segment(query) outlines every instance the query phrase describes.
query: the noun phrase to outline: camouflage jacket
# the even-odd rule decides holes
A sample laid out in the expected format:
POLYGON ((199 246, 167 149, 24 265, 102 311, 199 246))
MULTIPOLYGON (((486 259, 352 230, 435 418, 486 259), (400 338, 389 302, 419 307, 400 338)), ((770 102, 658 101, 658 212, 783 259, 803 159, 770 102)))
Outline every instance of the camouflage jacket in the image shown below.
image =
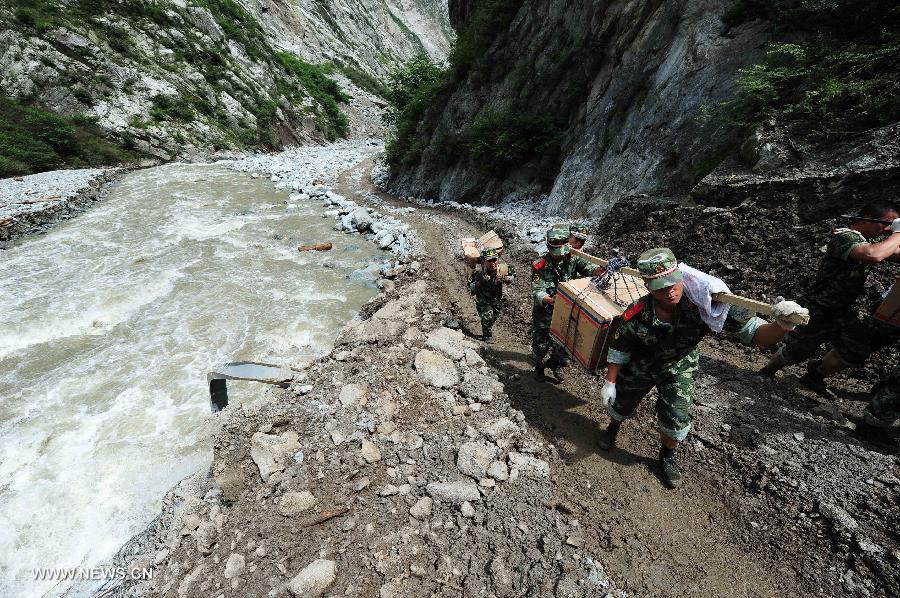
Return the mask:
MULTIPOLYGON (((639 367, 666 367, 674 364, 686 356, 697 347, 703 338, 712 331, 702 319, 698 308, 685 297, 680 303, 673 323, 664 322, 656 317, 652 295, 648 296, 633 304, 623 315, 626 321, 616 330, 608 354, 607 363, 624 365, 633 362, 639 367)), ((737 336, 745 344, 751 344, 758 328, 766 321, 752 316, 748 311, 732 306, 729 311, 724 330, 737 336)))
POLYGON ((867 265, 852 259, 849 255, 854 248, 868 242, 864 235, 852 229, 843 228, 834 230, 827 246, 826 252, 820 263, 812 284, 804 296, 804 305, 827 311, 846 311, 862 295, 867 272, 867 265))
POLYGON ((504 263, 500 263, 499 267, 505 266, 507 270, 506 276, 500 277, 485 271, 480 263, 473 271, 469 287, 473 295, 491 301, 499 300, 502 297, 504 285, 512 283, 514 279, 513 269, 504 263))
POLYGON ((555 296, 558 284, 570 280, 591 276, 598 267, 579 256, 574 256, 570 254, 558 263, 554 263, 548 254, 532 263, 532 278, 531 285, 532 295, 535 307, 541 307, 546 296, 555 296))

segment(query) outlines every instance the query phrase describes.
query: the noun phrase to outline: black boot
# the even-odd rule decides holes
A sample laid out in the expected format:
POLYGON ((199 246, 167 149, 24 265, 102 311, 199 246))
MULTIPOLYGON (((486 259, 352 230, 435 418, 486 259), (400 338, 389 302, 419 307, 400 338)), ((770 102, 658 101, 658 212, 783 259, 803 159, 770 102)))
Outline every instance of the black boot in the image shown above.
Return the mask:
POLYGON ((535 380, 541 382, 546 381, 546 377, 544 372, 545 366, 542 360, 538 360, 535 365, 534 372, 534 376, 535 380))
POLYGON ((621 427, 622 422, 618 420, 612 420, 606 429, 601 432, 598 440, 598 444, 601 449, 607 451, 611 451, 615 448, 617 435, 621 427))
POLYGON ((774 379, 777 372, 784 368, 787 365, 784 359, 777 353, 768 363, 768 364, 759 370, 758 374, 765 377, 774 379))
POLYGON ((675 448, 661 447, 660 458, 660 463, 662 478, 664 483, 668 488, 673 489, 679 487, 681 482, 681 472, 677 464, 675 454, 675 448))
POLYGON ((557 365, 552 368, 553 374, 556 379, 558 383, 563 383, 565 379, 564 369, 564 365, 557 365))
POLYGON ((482 339, 485 342, 490 342, 492 339, 492 333, 490 329, 491 328, 484 328, 483 326, 483 330, 482 339))
POLYGON ((806 374, 799 379, 800 383, 807 388, 825 397, 830 397, 831 394, 826 385, 824 376, 820 370, 821 360, 817 360, 809 362, 806 374))

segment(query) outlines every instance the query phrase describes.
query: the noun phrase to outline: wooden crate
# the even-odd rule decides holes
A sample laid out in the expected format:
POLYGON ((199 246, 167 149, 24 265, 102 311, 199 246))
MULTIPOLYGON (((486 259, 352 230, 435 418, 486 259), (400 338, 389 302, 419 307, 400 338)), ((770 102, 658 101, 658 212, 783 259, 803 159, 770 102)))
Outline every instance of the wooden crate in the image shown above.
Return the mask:
POLYGON ((550 332, 552 339, 564 348, 566 352, 590 372, 594 372, 605 366, 608 347, 616 328, 622 321, 621 317, 629 305, 649 293, 641 279, 625 274, 619 274, 615 285, 603 292, 597 291, 591 284, 591 278, 578 279, 561 283, 555 296, 550 332))

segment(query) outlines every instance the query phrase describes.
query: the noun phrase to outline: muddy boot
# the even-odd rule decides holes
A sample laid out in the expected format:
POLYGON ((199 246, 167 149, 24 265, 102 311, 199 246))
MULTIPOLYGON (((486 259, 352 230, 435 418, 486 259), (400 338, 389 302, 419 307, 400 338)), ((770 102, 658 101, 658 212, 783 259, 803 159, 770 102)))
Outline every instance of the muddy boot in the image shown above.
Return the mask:
POLYGON ((563 383, 565 379, 564 369, 564 365, 558 365, 552 368, 554 378, 557 380, 557 383, 563 383))
POLYGON ((897 429, 880 424, 875 419, 870 416, 864 416, 862 420, 858 422, 856 428, 853 433, 857 439, 887 448, 895 449, 900 440, 897 429))
POLYGON ((622 422, 618 420, 612 420, 606 429, 601 432, 598 440, 598 444, 601 449, 605 451, 611 451, 615 448, 617 435, 621 427, 622 422))
POLYGON ((542 361, 538 361, 535 365, 534 372, 534 376, 535 380, 541 382, 546 381, 546 377, 544 372, 546 367, 542 361))
POLYGON ((662 477, 665 486, 671 489, 679 487, 681 482, 681 472, 676 461, 675 452, 675 448, 662 447, 660 454, 660 465, 662 477))
POLYGON ((492 339, 492 333, 490 329, 488 328, 483 328, 482 340, 489 343, 492 339))
POLYGON ((810 361, 808 365, 807 373, 799 379, 800 384, 809 389, 825 397, 831 397, 831 394, 826 385, 824 376, 820 370, 821 360, 810 361))
POLYGON ((758 371, 758 375, 774 379, 777 372, 784 368, 787 364, 781 355, 776 354, 768 363, 768 364, 758 371))

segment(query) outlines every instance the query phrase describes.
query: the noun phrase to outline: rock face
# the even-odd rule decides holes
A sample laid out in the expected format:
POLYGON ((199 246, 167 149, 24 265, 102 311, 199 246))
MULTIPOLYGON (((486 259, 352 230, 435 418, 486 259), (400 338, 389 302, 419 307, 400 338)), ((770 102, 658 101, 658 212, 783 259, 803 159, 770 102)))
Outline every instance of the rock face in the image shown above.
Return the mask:
POLYGON ((381 131, 377 80, 384 80, 394 66, 423 49, 437 60, 446 56, 452 36, 445 2, 434 0, 361 0, 274 2, 200 2, 196 0, 164 0, 135 8, 113 5, 95 15, 66 2, 50 15, 16 10, 16 3, 0 4, 0 21, 14 25, 0 29, 0 86, 11 99, 34 101, 59 114, 91 116, 121 144, 167 159, 253 143, 274 146, 335 136, 335 104, 282 60, 281 51, 286 50, 311 64, 333 63, 337 68, 331 75, 353 97, 340 107, 349 117, 349 132, 369 137, 381 131))
MULTIPOLYGON (((500 25, 488 48, 462 78, 458 78, 422 128, 426 135, 421 158, 395 170, 389 186, 406 194, 446 200, 500 199, 514 192, 527 196, 549 192, 548 214, 602 210, 621 196, 643 193, 670 195, 685 192, 715 165, 715 159, 731 140, 715 124, 703 119, 703 109, 730 96, 736 71, 755 61, 767 33, 760 20, 730 29, 722 21, 731 4, 706 0, 675 2, 596 2, 584 0, 539 0, 508 5, 519 6, 500 25), (537 158, 497 175, 469 156, 450 153, 446 139, 466 139, 466 128, 480 119, 490 123, 492 113, 551 119, 560 133, 558 161, 539 151, 537 158)), ((465 21, 485 2, 452 1, 453 22, 465 21)))

